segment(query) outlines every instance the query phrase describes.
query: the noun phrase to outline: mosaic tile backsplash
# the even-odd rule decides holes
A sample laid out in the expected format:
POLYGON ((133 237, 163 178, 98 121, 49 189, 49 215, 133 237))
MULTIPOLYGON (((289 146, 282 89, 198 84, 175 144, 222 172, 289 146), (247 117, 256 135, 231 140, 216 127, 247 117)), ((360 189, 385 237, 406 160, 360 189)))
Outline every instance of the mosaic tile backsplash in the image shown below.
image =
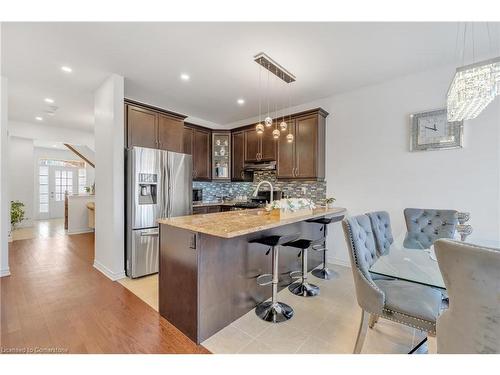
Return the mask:
MULTIPOLYGON (((285 181, 277 180, 275 171, 256 171, 254 174, 254 182, 193 182, 193 188, 199 188, 203 189, 203 201, 212 201, 222 197, 234 198, 238 196, 245 196, 250 197, 259 182, 263 180, 267 180, 271 182, 275 190, 282 190, 285 197, 296 198, 308 198, 318 204, 324 204, 326 197, 326 181, 285 181)), ((268 185, 261 186, 262 191, 268 190, 268 185)))

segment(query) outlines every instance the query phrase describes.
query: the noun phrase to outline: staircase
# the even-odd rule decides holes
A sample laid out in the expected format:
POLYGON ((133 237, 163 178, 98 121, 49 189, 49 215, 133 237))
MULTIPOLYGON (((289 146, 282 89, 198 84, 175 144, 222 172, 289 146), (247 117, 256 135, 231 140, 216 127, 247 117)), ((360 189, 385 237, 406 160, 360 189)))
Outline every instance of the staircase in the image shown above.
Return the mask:
POLYGON ((80 145, 70 144, 64 143, 65 146, 72 152, 87 163, 94 168, 95 168, 95 154, 94 150, 93 150, 86 145, 80 145))

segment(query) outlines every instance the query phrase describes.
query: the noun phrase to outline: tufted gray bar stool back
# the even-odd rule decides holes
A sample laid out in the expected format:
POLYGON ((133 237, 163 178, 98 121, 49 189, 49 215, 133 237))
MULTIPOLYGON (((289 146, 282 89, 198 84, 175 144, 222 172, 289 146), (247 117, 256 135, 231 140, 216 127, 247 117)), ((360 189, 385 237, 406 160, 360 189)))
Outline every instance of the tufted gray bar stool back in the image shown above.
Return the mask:
POLYGON ((405 246, 409 247, 424 248, 428 248, 433 244, 435 240, 442 238, 454 238, 456 231, 456 227, 458 223, 458 211, 454 210, 428 209, 409 208, 404 209, 404 215, 408 233, 405 242, 405 246))

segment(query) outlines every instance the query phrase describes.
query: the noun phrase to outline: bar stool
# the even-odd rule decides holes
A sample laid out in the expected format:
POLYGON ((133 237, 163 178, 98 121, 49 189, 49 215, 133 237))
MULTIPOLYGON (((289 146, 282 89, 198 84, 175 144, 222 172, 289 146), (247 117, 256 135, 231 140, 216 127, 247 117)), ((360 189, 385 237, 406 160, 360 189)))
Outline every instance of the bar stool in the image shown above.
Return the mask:
POLYGON ((279 246, 295 240, 300 236, 297 234, 283 236, 274 235, 248 241, 251 243, 256 243, 269 246, 272 251, 272 274, 265 274, 261 275, 256 279, 259 285, 264 286, 272 284, 272 294, 271 301, 261 302, 256 308, 256 315, 260 318, 266 321, 276 323, 286 321, 292 318, 293 314, 293 310, 289 305, 277 301, 279 274, 278 268, 279 260, 279 246), (260 282, 260 279, 272 276, 272 280, 267 282, 260 282))
POLYGON ((300 272, 301 282, 292 283, 289 287, 290 292, 296 295, 304 297, 312 297, 318 295, 320 291, 319 287, 313 284, 308 283, 307 279, 308 251, 314 241, 306 239, 298 239, 298 240, 283 244, 283 246, 290 247, 301 249, 302 267, 302 271, 294 271, 290 273, 290 276, 297 272, 300 272))
POLYGON ((328 269, 327 264, 327 249, 326 245, 327 233, 327 229, 329 224, 343 220, 344 216, 342 214, 341 216, 329 217, 330 218, 324 217, 306 220, 306 222, 320 224, 322 225, 321 231, 323 232, 322 242, 318 244, 312 246, 312 249, 316 251, 323 251, 323 267, 313 270, 312 273, 315 277, 322 279, 329 280, 333 278, 339 276, 335 272, 328 269))

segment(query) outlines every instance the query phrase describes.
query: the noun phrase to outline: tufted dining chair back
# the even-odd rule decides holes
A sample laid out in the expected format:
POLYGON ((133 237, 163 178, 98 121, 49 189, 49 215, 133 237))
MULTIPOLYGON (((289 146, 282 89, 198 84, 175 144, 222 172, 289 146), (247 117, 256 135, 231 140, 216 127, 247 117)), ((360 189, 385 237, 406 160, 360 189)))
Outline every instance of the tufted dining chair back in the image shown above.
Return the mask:
POLYGON ((438 353, 500 353, 500 249, 483 247, 461 242, 445 239, 441 239, 434 242, 436 255, 449 297, 449 308, 440 315, 437 320, 437 347, 438 353))
POLYGON ((383 310, 385 296, 383 292, 376 286, 370 274, 369 269, 377 259, 377 252, 373 233, 370 220, 367 215, 357 215, 359 216, 346 217, 342 223, 345 236, 348 247, 354 279, 357 299, 359 306, 365 311, 371 313, 378 314, 383 310))
POLYGON ((456 227, 458 223, 458 211, 454 210, 426 209, 412 208, 407 208, 403 210, 408 233, 404 243, 406 247, 428 248, 433 244, 435 240, 442 238, 454 238, 456 231, 456 227))
POLYGON ((379 256, 387 253, 390 247, 394 241, 389 214, 385 211, 378 211, 376 212, 372 212, 365 214, 369 217, 374 235, 376 246, 377 252, 379 256))

